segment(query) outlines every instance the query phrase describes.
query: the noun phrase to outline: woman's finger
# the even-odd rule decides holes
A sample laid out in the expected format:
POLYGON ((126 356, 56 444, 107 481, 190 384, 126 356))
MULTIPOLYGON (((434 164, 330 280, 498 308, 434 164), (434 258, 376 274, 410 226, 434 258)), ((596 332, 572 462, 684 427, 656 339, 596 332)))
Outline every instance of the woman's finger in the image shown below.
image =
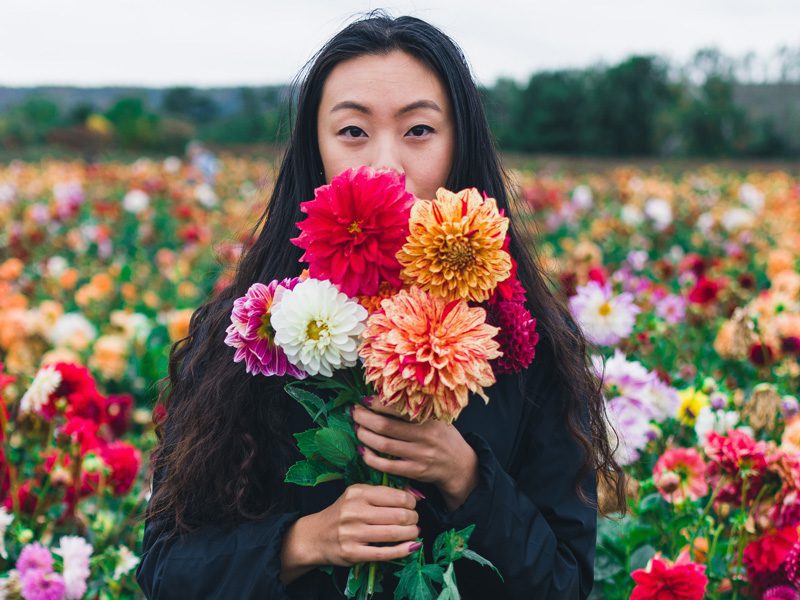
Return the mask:
POLYGON ((398 542, 406 540, 413 541, 420 535, 421 529, 416 525, 365 525, 358 535, 359 542, 398 542))
POLYGON ((372 450, 401 458, 412 460, 417 460, 419 447, 415 444, 381 435, 364 426, 358 426, 356 432, 357 438, 361 441, 363 445, 369 446, 372 450))
POLYGON ((379 434, 396 439, 407 441, 418 441, 424 438, 424 431, 421 431, 422 425, 417 423, 411 423, 404 421, 385 415, 377 413, 370 409, 358 406, 354 406, 352 413, 353 420, 358 424, 366 427, 379 434))
POLYGON ((418 462, 402 459, 389 459, 379 456, 374 452, 365 446, 359 446, 359 450, 365 463, 372 468, 385 473, 398 476, 421 480, 422 470, 418 462))

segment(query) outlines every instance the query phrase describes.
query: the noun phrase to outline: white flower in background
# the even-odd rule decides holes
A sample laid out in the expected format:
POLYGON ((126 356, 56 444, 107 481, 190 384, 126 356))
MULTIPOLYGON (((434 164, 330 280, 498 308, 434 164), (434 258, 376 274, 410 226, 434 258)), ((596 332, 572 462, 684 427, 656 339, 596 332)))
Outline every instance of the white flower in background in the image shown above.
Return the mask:
POLYGON ((640 271, 644 269, 646 265, 649 258, 648 253, 642 250, 632 250, 627 254, 626 260, 633 270, 640 271))
POLYGON ((644 216, 641 210, 637 206, 630 204, 625 204, 622 209, 621 214, 621 220, 626 224, 633 227, 639 226, 644 220, 644 216))
POLYGON ((673 215, 672 208, 669 202, 661 198, 654 197, 647 200, 645 204, 644 211, 645 216, 653 222, 654 228, 658 231, 662 231, 668 227, 673 221, 673 215))
POLYGON ((0 183, 0 207, 9 206, 15 203, 17 195, 17 191, 16 187, 10 184, 4 183, 0 183))
POLYGON ((706 212, 701 214, 698 218, 696 222, 696 226, 698 230, 706 236, 710 232, 714 225, 714 216, 710 213, 706 212))
POLYGON ((700 410, 696 418, 695 425, 695 431, 698 437, 701 442, 705 441, 706 436, 709 432, 714 431, 722 436, 727 433, 728 429, 734 428, 739 422, 739 415, 736 411, 714 410, 710 405, 705 405, 700 410))
POLYGON ((614 297, 612 293, 610 284, 601 285, 595 281, 591 281, 585 286, 578 286, 576 295, 570 298, 569 302, 571 310, 587 337, 592 343, 604 345, 613 345, 629 335, 633 331, 636 315, 642 310, 633 303, 633 295, 628 292, 624 292, 614 297))
POLYGON ((23 412, 38 412, 47 401, 49 397, 59 386, 62 380, 62 375, 54 366, 49 365, 39 369, 30 386, 23 395, 20 402, 20 410, 23 412))
POLYGON ((589 210, 593 205, 593 195, 590 187, 586 185, 579 185, 573 190, 571 199, 574 207, 580 210, 589 210))
POLYGON ((743 183, 739 189, 739 200, 754 212, 758 213, 763 209, 764 203, 764 194, 753 185, 749 183, 743 183))
POLYGON ((68 261, 62 256, 55 255, 49 258, 46 263, 46 270, 49 275, 56 277, 58 277, 64 273, 69 267, 68 261))
POLYGON ((651 380, 645 391, 646 402, 652 407, 656 414, 656 419, 662 421, 675 414, 680 406, 680 397, 677 390, 664 382, 653 373, 651 380))
POLYGON ((5 507, 0 507, 0 556, 7 560, 8 556, 5 544, 5 535, 8 527, 14 519, 14 514, 8 513, 5 507))
POLYGON ((275 331, 274 343, 283 349, 289 361, 311 375, 321 374, 330 378, 334 369, 356 366, 358 357, 357 350, 360 335, 364 330, 368 314, 365 308, 340 291, 329 281, 310 278, 299 283, 291 290, 278 286, 272 303, 270 324, 275 331))
POLYGON ((752 226, 755 221, 755 216, 753 212, 744 208, 733 208, 726 211, 722 216, 720 220, 721 224, 726 231, 731 232, 738 229, 752 226))
POLYGON ((129 340, 136 343, 144 343, 148 338, 153 327, 150 320, 146 315, 136 312, 130 313, 123 310, 116 310, 111 313, 110 317, 110 321, 113 326, 118 327, 122 330, 125 337, 129 340))
POLYGON ((213 208, 217 206, 218 202, 218 198, 213 188, 208 183, 202 183, 195 188, 195 198, 201 205, 207 208, 213 208))
POLYGON ((76 312, 64 313, 56 322, 54 326, 50 331, 48 337, 50 342, 56 347, 69 347, 79 351, 84 350, 89 344, 93 340, 97 337, 97 329, 83 314, 76 312))
POLYGON ((168 173, 175 173, 179 171, 182 165, 181 161, 178 157, 174 156, 170 156, 165 158, 162 164, 164 170, 168 173))
POLYGON ((29 217, 35 222, 39 224, 47 224, 51 219, 49 207, 43 203, 35 203, 29 206, 29 217))
POLYGON ((63 575, 65 586, 65 598, 69 600, 77 600, 83 597, 87 589, 86 581, 90 574, 89 563, 93 548, 85 539, 79 536, 70 535, 61 537, 58 547, 52 550, 63 558, 63 575))
POLYGON ((149 205, 150 196, 145 192, 138 189, 132 189, 123 197, 123 208, 128 212, 134 214, 138 214, 147 209, 149 205))
POLYGON ((132 569, 137 566, 141 559, 135 555, 130 549, 125 546, 120 546, 118 552, 118 561, 114 573, 114 579, 118 579, 127 573, 132 569))

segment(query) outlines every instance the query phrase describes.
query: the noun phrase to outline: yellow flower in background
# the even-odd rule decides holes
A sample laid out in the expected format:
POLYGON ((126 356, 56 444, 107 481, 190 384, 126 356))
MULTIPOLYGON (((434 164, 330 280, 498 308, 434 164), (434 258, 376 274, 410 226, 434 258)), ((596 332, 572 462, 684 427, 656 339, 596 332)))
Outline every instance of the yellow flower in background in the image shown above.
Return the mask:
POLYGON ((122 378, 127 368, 128 360, 128 341, 121 335, 105 335, 100 337, 96 340, 93 348, 93 352, 89 359, 89 366, 93 371, 98 372, 106 379, 117 380, 122 378))
POLYGON ((709 396, 703 392, 693 387, 690 387, 683 390, 679 391, 680 403, 677 413, 677 418, 683 423, 693 426, 697 416, 703 407, 709 405, 709 396))
POLYGON ((416 286, 438 297, 450 300, 472 300, 478 302, 487 300, 497 284, 508 278, 511 271, 511 257, 503 248, 509 221, 498 212, 495 198, 483 198, 475 187, 455 193, 440 187, 434 200, 419 200, 412 206, 407 241, 396 256, 402 266, 401 277, 405 283, 416 286))
POLYGON ((183 309, 172 311, 167 318, 167 327, 169 336, 171 341, 175 342, 187 336, 189 331, 189 326, 191 317, 194 312, 194 309, 183 309))

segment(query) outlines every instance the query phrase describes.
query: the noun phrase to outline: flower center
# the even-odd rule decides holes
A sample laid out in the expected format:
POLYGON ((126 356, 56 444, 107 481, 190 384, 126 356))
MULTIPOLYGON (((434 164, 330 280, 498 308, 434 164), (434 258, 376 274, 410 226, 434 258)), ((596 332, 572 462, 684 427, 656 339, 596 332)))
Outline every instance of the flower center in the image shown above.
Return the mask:
POLYGON ((463 270, 475 263, 475 255, 472 246, 468 241, 459 240, 446 246, 442 252, 442 260, 455 270, 463 270))
POLYGON ((317 341, 324 335, 327 337, 328 332, 328 328, 327 323, 319 320, 309 321, 306 332, 308 338, 317 341))
POLYGON ((361 221, 353 221, 350 225, 347 231, 351 234, 357 234, 362 232, 361 227, 361 221))
POLYGON ((269 312, 265 312, 261 318, 261 324, 257 332, 257 336, 261 339, 272 340, 274 336, 274 330, 271 325, 271 317, 269 312))
POLYGON ((610 304, 606 302, 599 307, 598 312, 601 316, 608 316, 612 311, 610 304))

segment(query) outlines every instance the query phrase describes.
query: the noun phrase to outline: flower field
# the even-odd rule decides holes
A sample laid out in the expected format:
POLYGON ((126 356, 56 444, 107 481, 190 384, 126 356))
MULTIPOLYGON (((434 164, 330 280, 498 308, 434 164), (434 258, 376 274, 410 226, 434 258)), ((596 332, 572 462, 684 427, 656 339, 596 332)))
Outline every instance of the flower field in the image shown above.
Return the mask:
MULTIPOLYGON (((519 217, 535 225, 534 246, 552 281, 591 341, 594 365, 603 373, 608 415, 621 437, 616 454, 628 473, 629 516, 599 520, 594 598, 650 598, 669 588, 677 598, 800 598, 800 404, 800 180, 797 173, 700 168, 675 174, 623 166, 604 172, 540 174, 531 169, 513 170, 522 202, 519 217)), ((275 163, 225 155, 214 182, 177 157, 93 164, 48 161, 0 165, 0 415, 0 580, 6 598, 141 598, 134 578, 149 487, 147 460, 155 441, 152 424, 158 380, 166 374, 169 345, 186 334, 191 313, 209 294, 225 285, 269 193, 275 163)))

